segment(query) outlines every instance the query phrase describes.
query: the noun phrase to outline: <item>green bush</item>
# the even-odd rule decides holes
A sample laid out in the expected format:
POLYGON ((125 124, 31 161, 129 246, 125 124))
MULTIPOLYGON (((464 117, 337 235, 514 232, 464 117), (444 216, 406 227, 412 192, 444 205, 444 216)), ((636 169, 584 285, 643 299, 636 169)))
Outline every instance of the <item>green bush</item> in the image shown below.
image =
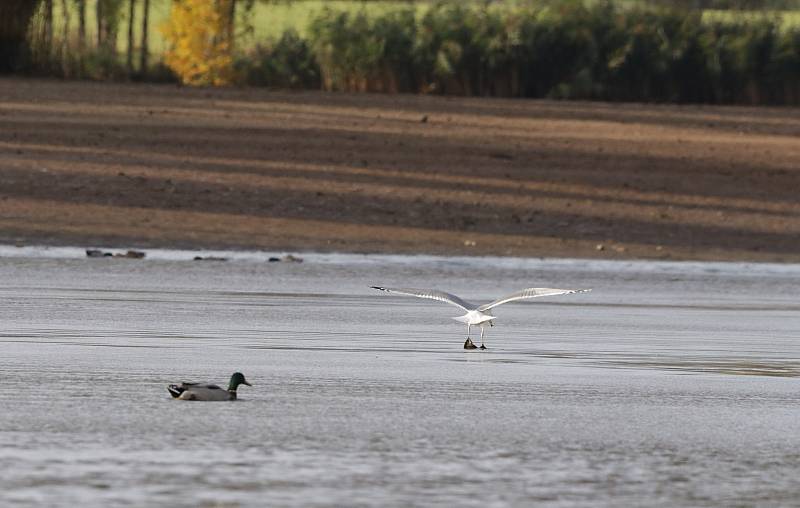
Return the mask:
POLYGON ((294 34, 261 54, 257 74, 270 78, 249 78, 250 82, 292 86, 313 81, 316 71, 324 89, 352 91, 425 92, 462 95, 651 101, 760 104, 764 103, 800 103, 800 30, 781 28, 780 18, 734 16, 724 21, 704 21, 700 11, 657 7, 623 7, 608 1, 567 0, 546 2, 484 3, 437 2, 420 13, 408 7, 381 13, 326 9, 312 18, 307 44, 294 34), (295 48, 272 54, 279 46, 295 48))
POLYGON ((800 104, 800 54, 800 31, 780 34, 776 42, 769 60, 766 66, 766 72, 767 76, 765 85, 768 89, 768 98, 770 103, 779 104, 800 104))
POLYGON ((474 95, 485 95, 488 76, 489 58, 503 53, 502 42, 496 41, 501 21, 496 14, 484 6, 472 8, 462 4, 436 4, 420 20, 419 38, 416 45, 416 60, 419 64, 421 76, 425 78, 428 89, 451 94, 474 95))
POLYGON ((276 41, 270 41, 265 45, 259 45, 237 61, 236 66, 237 74, 244 83, 253 86, 263 86, 283 88, 318 88, 320 84, 320 77, 319 68, 313 56, 309 43, 298 35, 296 31, 290 30, 283 34, 281 38, 276 41))
POLYGON ((588 8, 579 2, 565 2, 547 7, 527 19, 522 40, 524 50, 521 65, 527 68, 521 88, 525 96, 561 98, 590 98, 602 95, 604 86, 599 79, 605 71, 606 46, 614 41, 613 21, 616 9, 610 4, 598 4, 588 8))
POLYGON ((410 8, 371 17, 365 10, 356 13, 326 9, 311 21, 310 39, 321 73, 323 87, 328 90, 361 91, 410 91, 414 86, 414 69, 413 54, 416 31, 414 13, 410 8))

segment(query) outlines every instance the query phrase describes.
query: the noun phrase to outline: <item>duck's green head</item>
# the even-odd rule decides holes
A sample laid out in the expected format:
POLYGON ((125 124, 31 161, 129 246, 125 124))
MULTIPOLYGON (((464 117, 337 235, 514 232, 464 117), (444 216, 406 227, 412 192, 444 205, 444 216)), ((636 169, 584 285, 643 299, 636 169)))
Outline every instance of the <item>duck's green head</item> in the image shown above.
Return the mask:
POLYGON ((249 386, 252 386, 245 378, 243 374, 239 372, 235 372, 231 377, 228 389, 230 391, 236 391, 239 385, 242 384, 249 386))

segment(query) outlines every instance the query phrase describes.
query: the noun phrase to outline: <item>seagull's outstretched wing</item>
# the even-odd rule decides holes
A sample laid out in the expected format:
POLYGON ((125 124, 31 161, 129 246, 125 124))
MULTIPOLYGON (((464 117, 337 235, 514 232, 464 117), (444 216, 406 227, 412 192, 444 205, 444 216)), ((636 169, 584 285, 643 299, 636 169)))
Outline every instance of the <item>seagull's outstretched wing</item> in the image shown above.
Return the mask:
POLYGON ((451 304, 456 306, 466 311, 473 310, 475 307, 471 304, 454 295, 442 291, 425 289, 389 288, 375 286, 371 286, 371 288, 392 293, 395 293, 403 295, 435 300, 451 304))
POLYGON ((505 303, 525 299, 547 296, 551 296, 576 293, 588 292, 592 289, 581 289, 575 290, 548 288, 527 288, 484 305, 480 306, 477 310, 482 311, 488 310, 505 303))

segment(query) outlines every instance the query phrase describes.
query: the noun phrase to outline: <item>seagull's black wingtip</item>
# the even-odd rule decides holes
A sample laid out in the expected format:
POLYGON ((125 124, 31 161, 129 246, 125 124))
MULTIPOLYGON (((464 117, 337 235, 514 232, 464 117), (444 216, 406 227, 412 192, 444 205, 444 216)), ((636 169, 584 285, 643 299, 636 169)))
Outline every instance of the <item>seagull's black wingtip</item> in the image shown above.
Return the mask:
POLYGON ((371 288, 384 291, 387 289, 382 287, 376 286, 370 286, 370 288, 371 288))

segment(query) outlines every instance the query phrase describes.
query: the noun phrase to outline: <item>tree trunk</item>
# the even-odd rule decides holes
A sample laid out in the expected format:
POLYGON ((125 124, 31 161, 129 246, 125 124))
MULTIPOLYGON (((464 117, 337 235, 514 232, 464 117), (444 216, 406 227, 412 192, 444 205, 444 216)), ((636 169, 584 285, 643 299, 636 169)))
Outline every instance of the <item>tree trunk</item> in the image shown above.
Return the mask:
POLYGON ((229 51, 233 51, 235 39, 235 28, 236 6, 236 0, 229 0, 230 4, 229 6, 228 21, 227 35, 228 37, 229 51))
POLYGON ((141 36, 140 55, 140 67, 139 72, 143 75, 147 74, 148 62, 148 30, 149 14, 150 0, 143 0, 142 32, 141 36))
POLYGON ((61 4, 63 15, 63 23, 59 57, 62 69, 62 72, 65 77, 69 76, 70 72, 69 57, 70 59, 69 43, 70 13, 67 0, 62 0, 61 4))
POLYGON ((42 52, 49 67, 53 53, 52 49, 53 41, 53 0, 45 0, 44 24, 43 31, 43 45, 42 52))
POLYGON ((97 34, 97 47, 102 48, 105 39, 104 26, 104 9, 103 11, 104 4, 103 0, 97 0, 96 7, 97 34))
POLYGON ((128 31, 127 63, 127 70, 129 79, 132 76, 134 71, 133 66, 133 55, 135 43, 134 34, 135 3, 135 0, 129 0, 129 8, 128 31))
POLYGON ((78 22, 79 24, 78 31, 79 72, 82 77, 85 70, 86 35, 86 0, 77 0, 78 6, 78 22))
POLYGON ((106 22, 105 20, 107 35, 107 44, 112 54, 116 58, 117 53, 118 33, 119 24, 117 21, 117 16, 119 16, 120 6, 115 4, 112 2, 107 2, 107 8, 110 8, 110 12, 106 12, 106 22))
POLYGON ((0 73, 15 71, 19 65, 22 48, 24 48, 31 19, 40 4, 40 0, 0 0, 0 73))

